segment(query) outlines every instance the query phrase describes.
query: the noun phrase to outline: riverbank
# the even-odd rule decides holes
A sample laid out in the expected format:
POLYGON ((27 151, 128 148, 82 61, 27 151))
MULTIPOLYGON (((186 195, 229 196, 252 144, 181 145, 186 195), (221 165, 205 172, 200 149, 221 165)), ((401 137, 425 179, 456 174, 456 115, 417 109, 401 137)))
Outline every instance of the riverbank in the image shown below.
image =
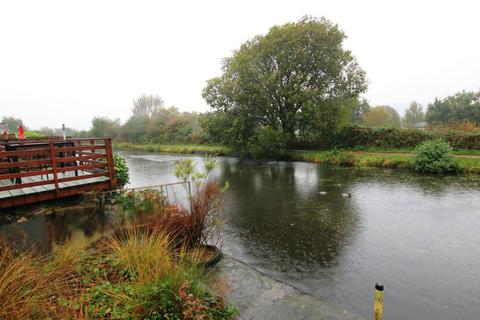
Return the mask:
MULTIPOLYGON (((354 155, 355 162, 347 166, 386 168, 413 169, 413 149, 366 149, 347 151, 354 155)), ((222 156, 234 156, 233 150, 227 147, 222 146, 202 145, 178 145, 156 144, 141 144, 119 143, 114 146, 117 150, 130 151, 137 151, 153 153, 195 154, 212 154, 222 156)), ((452 152, 457 161, 462 172, 468 174, 480 174, 480 152, 469 150, 457 150, 452 152)), ((323 164, 329 164, 328 157, 329 151, 303 150, 288 150, 285 160, 313 162, 323 164)))
MULTIPOLYGON (((354 151, 350 152, 353 156, 353 161, 346 164, 346 166, 359 167, 367 167, 386 168, 393 169, 397 168, 402 169, 413 169, 414 167, 413 159, 414 153, 408 153, 396 152, 392 150, 389 152, 376 152, 354 151)), ((288 159, 296 161, 303 161, 328 164, 329 160, 329 151, 292 150, 288 152, 288 159)), ((472 155, 458 154, 454 156, 459 165, 461 172, 468 174, 480 174, 480 157, 477 155, 472 155)))

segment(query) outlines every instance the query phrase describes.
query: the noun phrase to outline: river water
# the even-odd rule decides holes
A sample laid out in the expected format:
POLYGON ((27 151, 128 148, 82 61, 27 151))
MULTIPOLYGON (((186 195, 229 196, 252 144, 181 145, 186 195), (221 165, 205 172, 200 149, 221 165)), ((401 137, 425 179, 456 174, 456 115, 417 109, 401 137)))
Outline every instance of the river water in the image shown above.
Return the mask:
MULTIPOLYGON (((372 318, 374 282, 382 282, 385 286, 384 319, 480 319, 480 178, 463 176, 445 177, 420 176, 399 170, 336 168, 301 162, 274 162, 263 164, 230 158, 219 158, 217 167, 211 174, 230 186, 223 196, 227 221, 222 230, 225 252, 274 278, 288 283, 307 293, 365 317, 372 318), (341 196, 346 193, 352 197, 341 196)), ((134 153, 123 153, 130 169, 131 187, 163 184, 177 181, 173 175, 175 161, 187 157, 192 158, 201 166, 201 157, 134 153)), ((104 218, 85 213, 58 217, 34 217, 20 228, 32 241, 48 247, 53 240, 48 228, 71 229, 79 228, 91 233, 93 229, 104 226, 104 218)), ((0 227, 0 233, 12 232, 12 223, 0 227)))

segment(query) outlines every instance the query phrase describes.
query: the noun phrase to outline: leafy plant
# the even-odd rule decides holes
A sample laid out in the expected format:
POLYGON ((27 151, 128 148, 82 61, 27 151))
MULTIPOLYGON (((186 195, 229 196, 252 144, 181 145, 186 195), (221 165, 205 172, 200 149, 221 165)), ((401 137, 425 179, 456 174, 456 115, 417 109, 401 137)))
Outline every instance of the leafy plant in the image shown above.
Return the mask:
POLYGON ((336 148, 333 149, 333 150, 327 153, 325 162, 328 164, 334 165, 345 166, 355 166, 358 162, 353 153, 340 150, 336 148))
POLYGON ((423 173, 454 173, 459 171, 459 166, 451 154, 451 147, 446 141, 439 139, 427 141, 419 145, 415 150, 414 167, 415 171, 423 173))
POLYGON ((124 158, 117 154, 114 154, 113 160, 114 160, 115 179, 116 179, 118 188, 122 188, 127 184, 129 183, 129 171, 128 167, 124 158))
POLYGON ((192 159, 184 159, 177 162, 175 168, 175 176, 184 182, 193 182, 193 190, 187 190, 188 192, 192 191, 190 202, 191 202, 190 210, 181 210, 176 217, 177 221, 181 223, 181 227, 179 226, 176 231, 177 236, 188 246, 196 247, 202 244, 206 244, 208 240, 215 240, 216 236, 216 227, 221 223, 222 203, 221 195, 228 187, 228 183, 223 187, 216 181, 210 181, 207 176, 214 168, 216 164, 216 158, 207 155, 203 160, 204 168, 203 172, 195 170, 195 165, 192 159))
POLYGON ((175 168, 174 175, 183 182, 185 183, 190 181, 197 176, 196 172, 195 165, 192 159, 182 159, 178 161, 177 161, 175 165, 175 168))

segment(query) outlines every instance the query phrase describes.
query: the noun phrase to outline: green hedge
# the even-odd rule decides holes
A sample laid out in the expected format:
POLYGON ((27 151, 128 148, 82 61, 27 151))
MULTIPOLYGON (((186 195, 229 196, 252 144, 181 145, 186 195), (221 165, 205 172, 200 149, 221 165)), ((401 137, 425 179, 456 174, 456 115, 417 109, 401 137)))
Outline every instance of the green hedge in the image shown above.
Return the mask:
POLYGON ((304 150, 315 149, 322 149, 334 147, 345 148, 353 148, 361 146, 371 148, 414 148, 424 141, 441 138, 448 142, 453 149, 459 149, 480 150, 480 134, 476 133, 469 133, 454 131, 446 133, 437 133, 415 129, 381 128, 374 128, 355 126, 348 126, 338 133, 328 137, 324 137, 320 139, 298 139, 288 145, 288 149, 300 149, 304 150))

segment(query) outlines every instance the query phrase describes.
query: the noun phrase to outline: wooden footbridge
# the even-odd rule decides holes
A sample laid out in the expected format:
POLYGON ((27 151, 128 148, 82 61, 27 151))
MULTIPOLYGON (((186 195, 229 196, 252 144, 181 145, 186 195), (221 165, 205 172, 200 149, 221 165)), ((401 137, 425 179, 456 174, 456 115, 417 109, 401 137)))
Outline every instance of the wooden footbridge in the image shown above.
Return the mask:
POLYGON ((27 141, 6 141, 0 142, 0 209, 70 196, 96 190, 109 190, 114 189, 116 182, 114 178, 114 167, 112 149, 112 142, 110 138, 87 138, 83 139, 62 139, 27 141))

